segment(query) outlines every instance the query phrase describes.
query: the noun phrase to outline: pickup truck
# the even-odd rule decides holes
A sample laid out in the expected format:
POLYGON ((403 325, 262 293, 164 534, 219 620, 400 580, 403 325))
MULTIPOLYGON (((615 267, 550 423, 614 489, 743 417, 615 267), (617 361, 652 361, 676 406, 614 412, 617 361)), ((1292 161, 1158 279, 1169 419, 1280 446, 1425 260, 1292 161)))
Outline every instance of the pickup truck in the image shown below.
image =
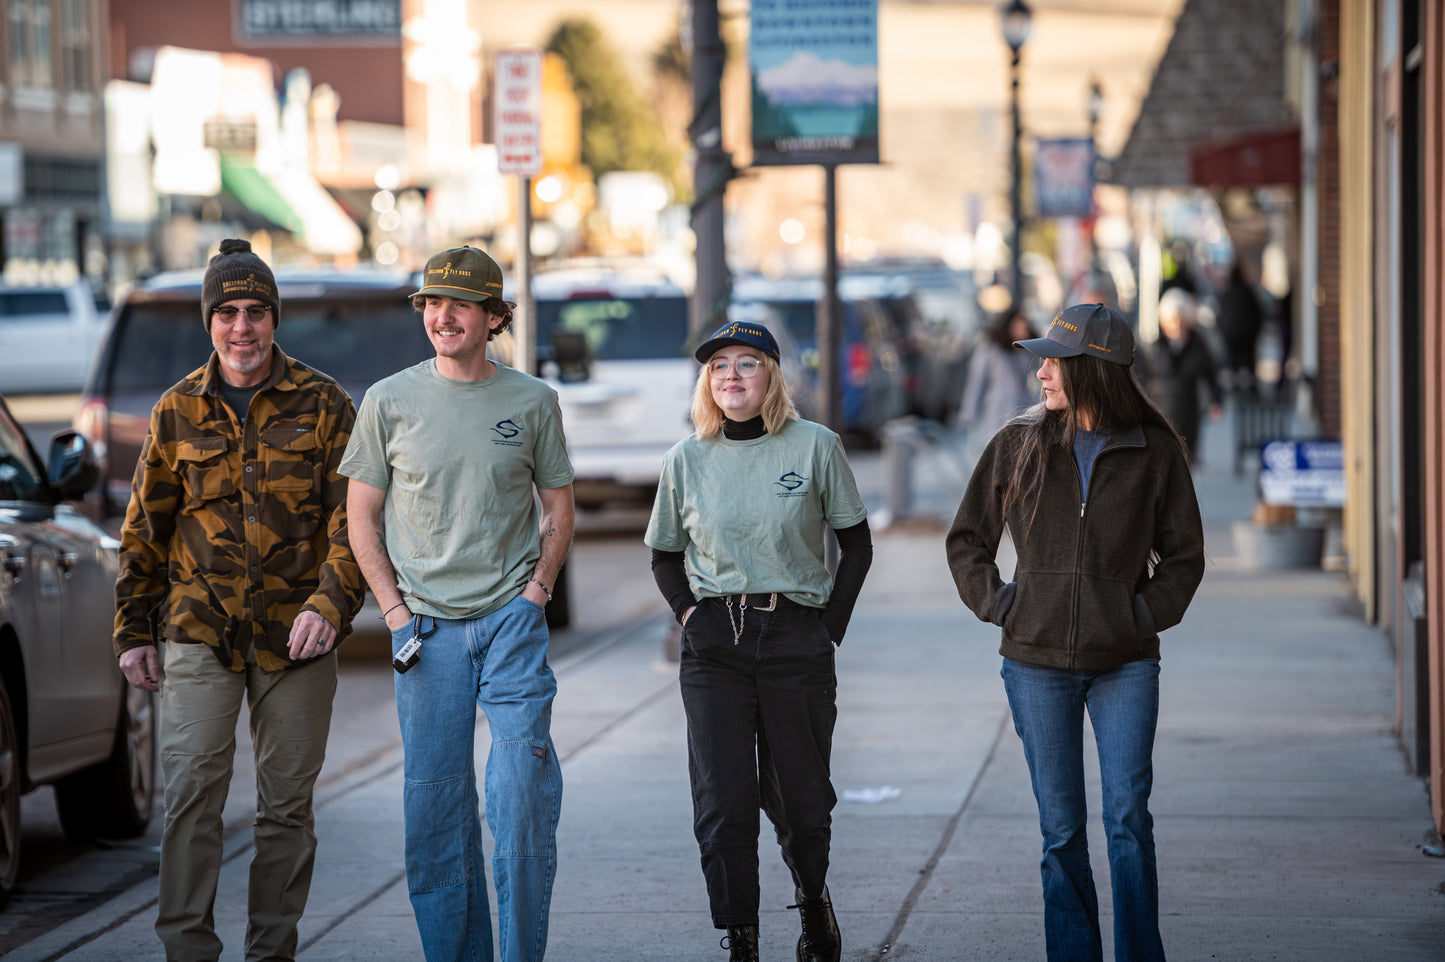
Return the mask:
POLYGON ((65 286, 15 286, 0 284, 0 391, 11 396, 30 393, 65 393, 81 390, 102 331, 104 318, 97 312, 94 294, 85 283, 77 281, 65 286))

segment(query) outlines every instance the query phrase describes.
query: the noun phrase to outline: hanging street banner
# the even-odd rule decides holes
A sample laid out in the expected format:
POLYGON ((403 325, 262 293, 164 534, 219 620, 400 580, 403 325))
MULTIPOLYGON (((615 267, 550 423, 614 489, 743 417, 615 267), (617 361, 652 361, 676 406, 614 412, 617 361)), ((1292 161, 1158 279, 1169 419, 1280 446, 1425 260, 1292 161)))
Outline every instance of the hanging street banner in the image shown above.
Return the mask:
POLYGON ((878 61, 877 50, 877 0, 751 0, 749 58, 751 81, 753 166, 878 163, 879 159, 878 61))
POLYGON ((1066 139, 1040 139, 1036 141, 1034 159, 1037 217, 1072 217, 1087 218, 1093 216, 1094 162, 1094 142, 1088 138, 1070 138, 1066 139))

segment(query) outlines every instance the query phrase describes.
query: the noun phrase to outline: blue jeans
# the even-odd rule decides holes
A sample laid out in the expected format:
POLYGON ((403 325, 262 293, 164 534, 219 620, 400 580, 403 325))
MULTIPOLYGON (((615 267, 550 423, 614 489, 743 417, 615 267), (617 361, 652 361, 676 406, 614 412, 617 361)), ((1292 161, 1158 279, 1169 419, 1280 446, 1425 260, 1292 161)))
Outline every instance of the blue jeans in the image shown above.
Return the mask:
POLYGON ((391 635, 394 653, 419 629, 423 639, 418 663, 394 681, 404 752, 404 804, 406 868, 411 900, 427 962, 494 962, 474 762, 475 706, 480 705, 488 720, 492 740, 485 773, 486 816, 495 841, 492 864, 498 900, 500 958, 508 962, 541 962, 545 952, 551 894, 556 868, 556 835, 563 781, 550 734, 551 707, 557 684, 546 658, 548 639, 542 608, 519 596, 499 610, 474 620, 447 620, 421 616, 391 635))
POLYGON ((1004 658, 1001 672, 1017 732, 1022 740, 1040 816, 1043 845, 1041 865, 1048 960, 1052 962, 1101 962, 1102 951, 1097 902, 1087 847, 1083 751, 1083 713, 1087 707, 1098 749, 1102 786, 1102 802, 1113 894, 1115 958, 1119 962, 1154 962, 1165 959, 1158 927, 1158 891, 1155 849, 1148 801, 1152 784, 1152 751, 1158 716, 1158 659, 1138 660, 1105 672, 1044 668, 1004 658))

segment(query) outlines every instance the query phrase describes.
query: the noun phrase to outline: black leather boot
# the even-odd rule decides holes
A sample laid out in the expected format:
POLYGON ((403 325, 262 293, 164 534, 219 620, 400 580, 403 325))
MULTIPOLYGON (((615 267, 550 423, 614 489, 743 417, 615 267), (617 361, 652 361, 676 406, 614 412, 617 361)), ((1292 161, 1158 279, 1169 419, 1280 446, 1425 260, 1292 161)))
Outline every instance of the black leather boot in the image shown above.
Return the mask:
POLYGON ((720 941, 720 947, 730 949, 729 962, 759 962, 758 925, 733 925, 727 927, 727 933, 720 941))
POLYGON ((827 888, 825 885, 821 896, 810 899, 805 897, 801 889, 795 889, 797 904, 788 908, 800 909, 802 933, 797 944, 796 962, 839 962, 841 955, 841 937, 827 888))

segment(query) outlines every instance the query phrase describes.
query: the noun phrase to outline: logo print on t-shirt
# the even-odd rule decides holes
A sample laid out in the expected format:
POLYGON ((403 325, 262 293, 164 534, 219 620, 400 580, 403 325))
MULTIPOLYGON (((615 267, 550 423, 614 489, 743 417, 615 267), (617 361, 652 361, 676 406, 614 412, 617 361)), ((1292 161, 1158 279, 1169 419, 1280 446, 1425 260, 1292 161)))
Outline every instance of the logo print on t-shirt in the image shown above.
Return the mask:
POLYGON ((511 440, 521 433, 521 428, 510 419, 503 419, 495 424, 491 430, 499 436, 494 438, 492 443, 510 446, 520 446, 521 442, 511 440))
POLYGON ((794 497, 806 495, 806 491, 800 490, 809 479, 791 471, 782 475, 774 484, 784 489, 776 494, 780 497, 794 497))

